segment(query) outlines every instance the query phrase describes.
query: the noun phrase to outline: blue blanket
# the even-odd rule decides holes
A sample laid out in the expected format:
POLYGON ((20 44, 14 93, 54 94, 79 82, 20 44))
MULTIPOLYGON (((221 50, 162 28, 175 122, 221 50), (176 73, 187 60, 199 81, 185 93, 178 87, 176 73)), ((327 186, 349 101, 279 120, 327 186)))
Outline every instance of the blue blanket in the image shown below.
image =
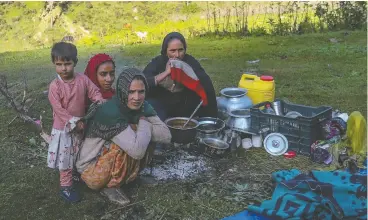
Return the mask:
POLYGON ((311 171, 309 175, 301 173, 299 170, 294 169, 278 171, 272 174, 273 179, 278 183, 271 200, 265 201, 259 206, 248 206, 249 211, 274 219, 311 219, 315 218, 320 219, 331 219, 336 218, 340 219, 344 218, 367 219, 367 176, 357 174, 353 175, 345 171, 311 171))

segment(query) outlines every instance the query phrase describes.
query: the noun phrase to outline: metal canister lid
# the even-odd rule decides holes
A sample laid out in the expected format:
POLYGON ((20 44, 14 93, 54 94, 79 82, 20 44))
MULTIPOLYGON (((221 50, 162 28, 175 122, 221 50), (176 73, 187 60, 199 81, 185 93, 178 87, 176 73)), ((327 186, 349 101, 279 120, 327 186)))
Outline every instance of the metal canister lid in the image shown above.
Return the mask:
POLYGON ((287 138, 283 135, 279 133, 272 133, 268 135, 267 135, 264 140, 264 147, 267 152, 272 155, 276 156, 283 155, 288 149, 288 142, 287 138))

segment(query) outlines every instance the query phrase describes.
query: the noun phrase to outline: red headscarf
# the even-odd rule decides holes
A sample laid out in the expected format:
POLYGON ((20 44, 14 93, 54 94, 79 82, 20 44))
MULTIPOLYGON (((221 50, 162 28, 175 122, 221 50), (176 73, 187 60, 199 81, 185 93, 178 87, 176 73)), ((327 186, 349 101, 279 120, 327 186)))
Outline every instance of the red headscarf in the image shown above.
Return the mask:
POLYGON ((104 91, 100 86, 97 80, 97 70, 100 65, 105 62, 110 61, 114 63, 113 59, 108 55, 106 54, 97 54, 91 58, 88 63, 84 73, 100 90, 101 93, 104 99, 111 99, 114 94, 115 94, 115 90, 111 88, 112 89, 108 91, 104 91))

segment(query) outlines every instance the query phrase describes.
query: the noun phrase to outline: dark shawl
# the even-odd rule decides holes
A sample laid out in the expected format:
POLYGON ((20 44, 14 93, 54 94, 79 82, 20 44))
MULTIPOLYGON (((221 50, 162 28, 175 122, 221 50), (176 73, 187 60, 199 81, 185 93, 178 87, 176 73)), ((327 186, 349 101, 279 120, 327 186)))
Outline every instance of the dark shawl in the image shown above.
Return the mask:
POLYGON ((143 116, 148 117, 156 115, 156 113, 150 104, 145 101, 139 110, 132 110, 127 107, 129 86, 135 77, 140 76, 144 79, 144 83, 147 91, 148 86, 144 76, 138 69, 132 68, 124 69, 117 79, 116 94, 112 98, 102 105, 97 106, 95 105, 90 108, 85 118, 87 122, 86 137, 99 137, 108 140, 112 138, 127 128, 131 124, 138 124, 139 119, 143 116))
MULTIPOLYGON (((159 100, 164 101, 177 98, 175 94, 171 93, 163 88, 155 85, 155 81, 154 77, 159 74, 165 71, 167 63, 169 59, 166 53, 168 46, 169 42, 173 39, 179 39, 183 43, 185 51, 187 47, 185 39, 180 33, 176 32, 172 32, 165 37, 163 41, 160 55, 152 59, 152 61, 147 65, 143 71, 146 77, 148 85, 150 88, 148 95, 148 99, 149 98, 161 99, 159 100)), ((197 60, 192 56, 186 53, 182 61, 183 61, 192 67, 199 80, 205 91, 208 98, 208 106, 201 106, 201 116, 213 117, 217 117, 217 107, 216 94, 212 82, 210 78, 197 60)), ((182 93, 183 96, 190 96, 193 92, 186 88, 182 93)))

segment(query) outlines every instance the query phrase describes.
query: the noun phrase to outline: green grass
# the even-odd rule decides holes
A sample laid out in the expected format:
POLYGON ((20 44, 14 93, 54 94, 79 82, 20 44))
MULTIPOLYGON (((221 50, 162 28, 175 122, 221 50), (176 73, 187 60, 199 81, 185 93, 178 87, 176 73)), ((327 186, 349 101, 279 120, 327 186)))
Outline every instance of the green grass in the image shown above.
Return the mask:
MULTIPOLYGON (((245 209, 247 205, 261 201, 270 197, 273 189, 270 179, 271 172, 281 169, 299 168, 305 171, 319 167, 301 155, 289 161, 281 157, 271 157, 262 149, 253 149, 234 158, 226 158, 217 162, 216 172, 210 179, 203 176, 196 180, 166 183, 153 187, 131 185, 124 188, 132 199, 132 203, 141 202, 127 208, 113 211, 119 207, 108 202, 96 192, 80 186, 85 198, 81 203, 73 205, 66 204, 58 198, 58 173, 46 167, 46 148, 40 147, 40 140, 30 127, 17 120, 7 130, 6 125, 14 116, 13 112, 4 105, 4 100, 0 96, 0 151, 0 201, 1 219, 101 219, 104 215, 104 219, 161 219, 192 219, 219 219, 245 209), (242 192, 242 196, 235 196, 237 184, 247 184, 249 190, 242 192), (36 137, 37 145, 31 145, 28 140, 36 137)), ((212 79, 217 92, 222 88, 237 85, 242 73, 252 67, 245 61, 261 59, 258 68, 260 73, 272 75, 276 81, 276 96, 295 103, 315 106, 328 105, 350 113, 355 110, 367 114, 367 83, 366 48, 367 32, 351 32, 346 36, 339 32, 332 33, 282 37, 269 37, 233 39, 204 39, 188 40, 188 52, 198 58, 209 58, 200 62, 212 79), (338 38, 340 43, 330 43, 329 38, 338 38), (287 59, 280 58, 287 55, 287 59)), ((10 83, 22 80, 22 73, 26 73, 30 90, 39 97, 33 112, 36 117, 41 111, 45 111, 46 127, 50 130, 52 114, 46 97, 40 94, 55 75, 50 59, 50 49, 32 51, 0 53, 0 72, 8 76, 10 83)), ((98 52, 106 52, 114 56, 117 63, 119 73, 124 65, 142 68, 160 51, 160 45, 138 45, 134 46, 107 48, 101 47, 79 48, 80 61, 76 67, 77 71, 83 71, 89 57, 98 52)), ((21 86, 11 90, 20 94, 21 86)))

